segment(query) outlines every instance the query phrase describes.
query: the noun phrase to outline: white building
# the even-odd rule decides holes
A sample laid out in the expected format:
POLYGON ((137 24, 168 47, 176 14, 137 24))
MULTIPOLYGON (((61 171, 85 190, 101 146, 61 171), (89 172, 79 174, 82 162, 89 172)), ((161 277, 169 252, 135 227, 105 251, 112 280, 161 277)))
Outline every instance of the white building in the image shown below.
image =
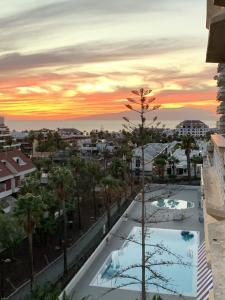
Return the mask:
POLYGON ((16 143, 16 141, 14 137, 12 135, 8 127, 9 126, 6 126, 4 122, 4 118, 2 117, 0 117, 0 148, 4 149, 11 148, 20 148, 20 143, 16 143))
POLYGON ((184 120, 176 126, 176 130, 175 130, 178 135, 181 136, 191 135, 195 137, 203 137, 207 134, 206 133, 210 131, 209 126, 207 125, 203 122, 199 120, 184 120))
POLYGON ((5 213, 10 212, 11 209, 12 195, 18 192, 20 187, 21 183, 25 176, 35 171, 36 169, 29 158, 24 155, 21 151, 16 149, 7 151, 3 152, 0 152, 0 205, 5 213))
POLYGON ((8 127, 8 125, 7 127, 4 123, 4 118, 2 117, 0 117, 0 146, 2 146, 3 147, 6 143, 7 139, 11 137, 10 131, 8 127))
POLYGON ((110 151, 108 152, 113 153, 118 147, 113 143, 115 142, 105 140, 105 139, 101 140, 98 140, 96 144, 97 147, 100 153, 106 151, 110 151))
MULTIPOLYGON (((171 144, 155 143, 150 143, 146 145, 145 144, 144 153, 145 160, 144 165, 144 169, 146 173, 150 173, 152 172, 154 160, 159 154, 166 153, 168 152, 168 148, 170 145, 171 144)), ((140 170, 141 172, 141 147, 138 147, 134 149, 132 155, 132 169, 133 171, 140 170)))

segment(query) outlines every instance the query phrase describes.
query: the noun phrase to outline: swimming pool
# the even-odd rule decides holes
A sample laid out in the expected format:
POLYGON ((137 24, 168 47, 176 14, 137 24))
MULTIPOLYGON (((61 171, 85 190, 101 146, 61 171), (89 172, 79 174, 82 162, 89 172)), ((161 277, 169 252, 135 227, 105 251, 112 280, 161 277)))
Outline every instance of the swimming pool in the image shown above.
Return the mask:
MULTIPOLYGON (((146 252, 153 253, 156 249, 153 245, 161 244, 172 252, 182 257, 183 262, 191 265, 187 266, 179 264, 174 264, 169 266, 163 265, 156 265, 160 262, 165 261, 170 261, 177 262, 177 259, 170 254, 164 251, 158 252, 151 257, 151 262, 155 265, 150 268, 156 272, 160 272, 164 277, 170 279, 167 288, 174 290, 179 294, 192 297, 196 296, 197 286, 197 256, 199 241, 199 233, 195 231, 190 232, 191 239, 184 238, 184 236, 180 230, 172 230, 155 228, 147 229, 146 242, 146 252)), ((97 273, 89 285, 110 288, 119 288, 140 291, 141 289, 141 283, 133 279, 134 278, 141 279, 141 267, 128 268, 132 265, 134 266, 141 263, 141 246, 129 240, 141 241, 141 227, 133 227, 133 228, 128 237, 129 241, 125 241, 122 247, 118 250, 112 252, 97 273), (122 276, 118 276, 118 274, 122 274, 122 276)), ((170 292, 158 287, 164 283, 160 280, 152 277, 147 286, 147 291, 155 293, 162 293, 169 294, 170 292)), ((152 273, 146 270, 146 278, 151 276, 152 273)))
POLYGON ((163 199, 155 201, 154 200, 151 204, 159 208, 177 209, 185 209, 192 208, 194 207, 194 203, 190 201, 181 200, 173 199, 163 199))

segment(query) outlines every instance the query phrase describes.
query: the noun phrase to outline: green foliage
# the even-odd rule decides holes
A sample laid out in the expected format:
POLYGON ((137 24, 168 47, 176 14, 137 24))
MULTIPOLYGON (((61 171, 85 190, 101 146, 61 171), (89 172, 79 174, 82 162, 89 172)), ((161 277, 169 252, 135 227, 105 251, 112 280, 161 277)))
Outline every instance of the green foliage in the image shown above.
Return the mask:
POLYGON ((71 171, 66 167, 62 167, 57 166, 53 168, 49 174, 49 178, 50 186, 53 187, 55 194, 59 202, 64 201, 69 198, 69 196, 71 193, 73 186, 73 179, 71 171))
POLYGON ((167 161, 167 156, 163 154, 161 154, 157 156, 154 161, 154 165, 155 169, 158 174, 162 179, 164 178, 165 168, 167 161))
POLYGON ((158 295, 154 295, 152 299, 153 300, 163 300, 163 298, 162 297, 158 295))
POLYGON ((175 156, 171 155, 173 156, 169 156, 167 159, 167 161, 170 165, 172 170, 172 173, 170 177, 171 177, 175 178, 176 174, 175 176, 175 164, 178 164, 179 162, 179 158, 178 160, 175 156))
POLYGON ((177 145, 181 147, 180 148, 185 150, 186 156, 188 151, 189 154, 193 149, 197 149, 197 147, 196 142, 193 136, 189 135, 182 137, 181 143, 180 143, 177 145))
POLYGON ((47 136, 47 138, 45 141, 43 135, 39 134, 40 135, 36 137, 38 141, 38 145, 36 149, 36 151, 41 152, 54 152, 57 150, 66 150, 64 149, 70 145, 63 140, 62 140, 60 136, 57 132, 51 133, 53 132, 49 132, 47 136))
POLYGON ((57 300, 60 293, 60 290, 51 285, 47 283, 41 286, 39 285, 35 287, 31 293, 30 300, 57 300))
POLYGON ((15 210, 15 214, 18 218, 19 222, 24 225, 25 230, 28 234, 33 232, 35 227, 35 226, 39 224, 45 210, 45 205, 40 196, 37 196, 33 194, 29 193, 27 193, 27 194, 19 196, 18 201, 17 199, 15 210))
POLYGON ((202 164, 203 162, 203 157, 200 155, 201 156, 195 155, 191 158, 191 161, 193 165, 194 171, 194 175, 196 179, 197 177, 197 164, 202 164))
POLYGON ((191 162, 194 164, 202 164, 203 162, 203 158, 200 154, 200 157, 199 155, 195 155, 191 158, 191 162))
POLYGON ((101 181, 101 185, 108 191, 112 191, 112 190, 117 188, 117 186, 118 188, 120 184, 119 180, 116 179, 112 176, 110 175, 106 175, 108 176, 103 177, 101 181))
POLYGON ((74 178, 74 180, 79 176, 80 176, 83 171, 84 171, 86 162, 85 161, 83 158, 76 157, 72 157, 69 163, 69 166, 71 171, 74 178))
POLYGON ((117 179, 121 178, 125 179, 123 178, 124 176, 126 166, 125 162, 120 159, 116 157, 115 158, 114 157, 110 166, 110 171, 113 177, 117 178, 117 179))
POLYGON ((24 195, 28 193, 31 193, 37 195, 39 194, 40 182, 40 174, 41 173, 37 172, 33 174, 24 178, 24 180, 22 182, 22 186, 19 193, 21 194, 19 195, 24 195))
POLYGON ((191 160, 190 155, 192 150, 197 149, 196 141, 195 140, 193 136, 189 135, 182 137, 181 143, 177 144, 178 147, 185 150, 185 154, 187 158, 187 162, 188 176, 190 182, 191 180, 191 165, 190 167, 191 160))
POLYGON ((9 248, 12 250, 21 242, 24 237, 24 233, 23 229, 19 226, 17 221, 12 215, 6 214, 0 214, 0 244, 1 244, 3 248, 9 248))

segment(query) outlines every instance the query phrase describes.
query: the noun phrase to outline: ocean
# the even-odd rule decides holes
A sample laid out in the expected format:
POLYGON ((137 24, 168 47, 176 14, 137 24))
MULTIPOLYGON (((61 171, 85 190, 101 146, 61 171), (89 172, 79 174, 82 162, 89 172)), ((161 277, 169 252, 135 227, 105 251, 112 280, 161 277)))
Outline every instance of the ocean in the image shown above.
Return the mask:
MULTIPOLYGON (((6 119, 5 122, 6 125, 9 126, 10 130, 15 130, 19 131, 24 130, 34 130, 44 128, 54 129, 61 128, 75 128, 79 130, 84 131, 90 132, 92 129, 96 129, 100 130, 101 129, 111 131, 118 131, 122 129, 122 124, 125 124, 126 122, 122 120, 84 120, 78 119, 80 120, 14 120, 6 119)), ((182 120, 162 120, 161 123, 164 124, 166 128, 174 129, 182 120)), ((216 128, 216 120, 201 120, 204 122, 211 128, 216 128)), ((133 120, 134 123, 138 123, 138 120, 133 120)))

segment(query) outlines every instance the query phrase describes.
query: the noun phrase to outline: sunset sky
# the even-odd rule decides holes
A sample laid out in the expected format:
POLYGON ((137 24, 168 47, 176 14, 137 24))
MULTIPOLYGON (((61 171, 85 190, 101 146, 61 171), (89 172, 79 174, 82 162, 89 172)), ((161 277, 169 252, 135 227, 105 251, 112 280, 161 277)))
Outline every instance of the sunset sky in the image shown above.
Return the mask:
POLYGON ((78 0, 8 0, 0 2, 0 22, 1 32, 0 55, 0 114, 9 119, 68 119, 123 111, 126 97, 131 89, 142 87, 149 87, 153 89, 158 101, 163 107, 172 109, 182 107, 207 109, 215 111, 216 103, 215 99, 216 85, 212 79, 216 71, 216 65, 204 63, 207 43, 207 32, 205 28, 206 0, 198 0, 78 0))

